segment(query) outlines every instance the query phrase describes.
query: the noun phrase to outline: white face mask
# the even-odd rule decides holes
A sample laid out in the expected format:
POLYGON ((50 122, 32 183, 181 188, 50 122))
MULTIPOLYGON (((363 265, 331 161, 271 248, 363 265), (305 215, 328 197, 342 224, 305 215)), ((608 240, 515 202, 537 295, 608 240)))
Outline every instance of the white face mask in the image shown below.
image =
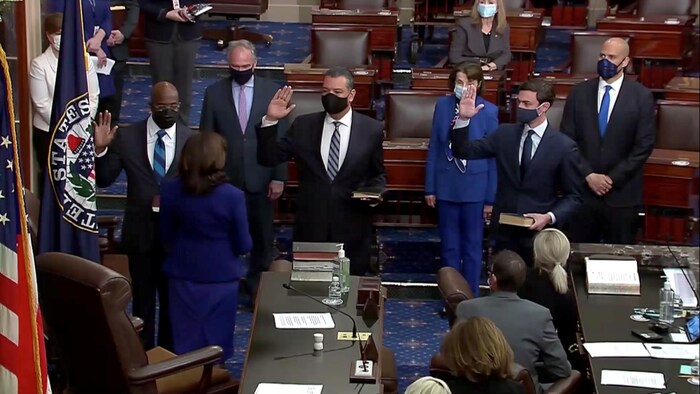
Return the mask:
POLYGON ((59 34, 53 36, 52 44, 56 51, 60 51, 61 35, 59 34))

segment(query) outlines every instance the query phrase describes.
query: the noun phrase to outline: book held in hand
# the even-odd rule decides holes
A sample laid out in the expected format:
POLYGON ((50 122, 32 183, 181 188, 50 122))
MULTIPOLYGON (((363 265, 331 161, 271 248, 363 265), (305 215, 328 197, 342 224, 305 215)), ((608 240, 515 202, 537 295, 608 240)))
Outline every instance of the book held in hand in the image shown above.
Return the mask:
POLYGON ((508 225, 528 228, 534 224, 535 222, 533 218, 524 216, 520 214, 506 213, 500 213, 499 220, 499 224, 503 224, 508 225))
POLYGON ((353 192, 352 197, 353 199, 370 200, 375 200, 380 201, 382 198, 382 190, 375 188, 361 188, 353 192))

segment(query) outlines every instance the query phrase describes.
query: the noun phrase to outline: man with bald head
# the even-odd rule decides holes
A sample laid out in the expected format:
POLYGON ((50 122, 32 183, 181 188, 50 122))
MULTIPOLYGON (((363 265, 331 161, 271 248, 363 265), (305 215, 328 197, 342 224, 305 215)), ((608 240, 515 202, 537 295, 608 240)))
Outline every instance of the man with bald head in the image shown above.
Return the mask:
POLYGON ((542 391, 541 383, 551 383, 556 380, 570 376, 571 366, 555 329, 552 316, 548 308, 521 298, 516 294, 525 281, 527 274, 527 268, 522 258, 515 252, 508 250, 502 250, 492 257, 492 265, 488 281, 491 295, 463 301, 457 306, 456 314, 458 319, 467 319, 473 317, 485 317, 491 320, 502 332, 513 351, 515 362, 528 369, 538 392, 542 391), (535 369, 535 364, 540 362, 544 365, 535 369), (544 372, 547 376, 538 376, 538 372, 544 372))
POLYGON ((572 241, 579 242, 633 244, 639 223, 638 213, 642 205, 643 165, 653 150, 656 136, 654 110, 654 101, 651 91, 634 80, 624 75, 624 71, 630 62, 630 49, 626 40, 619 38, 610 38, 602 45, 598 62, 599 79, 592 79, 576 85, 569 94, 564 109, 561 130, 572 138, 578 145, 581 156, 579 162, 580 169, 587 185, 583 205, 569 230, 572 241))
POLYGON ((154 197, 159 195, 161 183, 176 176, 180 153, 185 142, 193 133, 179 118, 180 101, 177 89, 170 82, 160 82, 153 85, 150 102, 150 116, 117 132, 117 126, 111 128, 111 114, 107 112, 100 113, 94 125, 96 182, 98 187, 106 187, 112 184, 123 170, 127 178, 127 198, 120 245, 129 258, 129 269, 132 281, 133 301, 133 314, 143 319, 144 327, 141 333, 145 348, 155 347, 156 292, 160 303, 160 314, 157 345, 172 350, 168 304, 167 281, 160 270, 165 254, 158 232, 158 221, 153 212, 154 197))

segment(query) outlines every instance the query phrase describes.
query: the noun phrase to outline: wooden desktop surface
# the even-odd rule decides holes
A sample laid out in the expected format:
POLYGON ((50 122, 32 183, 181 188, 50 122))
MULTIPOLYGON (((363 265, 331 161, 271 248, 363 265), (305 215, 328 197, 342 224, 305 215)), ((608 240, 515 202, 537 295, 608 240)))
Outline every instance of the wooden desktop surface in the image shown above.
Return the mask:
POLYGON ((700 78, 694 77, 688 77, 676 76, 666 86, 664 95, 666 100, 691 101, 700 102, 700 78))
MULTIPOLYGON (((241 379, 239 394, 254 394, 258 383, 323 384, 323 393, 346 394, 379 394, 380 384, 361 384, 349 383, 350 367, 352 362, 360 358, 358 342, 337 341, 337 333, 341 331, 352 332, 352 321, 347 317, 305 297, 282 287, 284 283, 289 283, 290 273, 266 272, 262 274, 251 330, 245 364, 241 379), (275 328, 273 313, 332 313, 336 328, 323 330, 306 329, 296 330, 280 330, 275 328), (324 350, 320 356, 313 356, 313 335, 316 331, 324 334, 324 350)), ((358 332, 371 332, 378 349, 382 346, 383 315, 383 301, 381 296, 379 319, 368 324, 356 312, 358 278, 353 276, 351 280, 351 291, 344 298, 345 302, 339 308, 356 318, 358 332)), ((305 283, 293 282, 293 286, 310 294, 320 300, 328 295, 328 283, 305 283)), ((379 363, 381 367, 381 350, 379 363)))
POLYGON ((694 18, 686 16, 675 17, 679 24, 669 24, 664 22, 670 17, 660 16, 649 16, 637 18, 621 18, 607 17, 597 21, 597 31, 618 31, 634 35, 630 53, 633 58, 654 59, 681 60, 691 47, 691 38, 694 18))

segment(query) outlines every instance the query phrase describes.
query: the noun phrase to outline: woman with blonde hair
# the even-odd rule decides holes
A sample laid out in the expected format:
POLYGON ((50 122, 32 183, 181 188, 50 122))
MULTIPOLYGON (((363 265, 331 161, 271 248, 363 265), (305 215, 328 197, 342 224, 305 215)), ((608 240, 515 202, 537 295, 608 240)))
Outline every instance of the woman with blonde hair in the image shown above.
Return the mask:
MULTIPOLYGON (((566 266, 571 250, 570 242, 565 234, 558 229, 548 228, 538 233, 534 240, 533 250, 534 254, 534 267, 529 270, 524 284, 518 292, 519 296, 548 308, 553 318, 553 322, 563 346, 567 349, 576 342, 576 305, 573 293, 569 290, 568 276, 566 266)), ((569 351, 569 360, 574 368, 580 365, 578 353, 569 351)))
POLYGON ((452 394, 452 393, 447 384, 443 380, 428 376, 420 378, 407 387, 405 394, 452 394))
POLYGON ((456 29, 452 37, 449 50, 449 59, 451 64, 456 64, 464 62, 478 63, 484 71, 503 70, 510 61, 511 57, 509 34, 509 28, 506 17, 506 10, 503 0, 475 0, 469 17, 458 18, 456 22, 456 29))
POLYGON ((482 317, 473 317, 457 323, 444 338, 441 348, 441 354, 445 364, 454 375, 445 381, 453 394, 525 394, 525 389, 521 384, 510 379, 510 370, 514 357, 513 352, 499 328, 489 319, 482 317))

